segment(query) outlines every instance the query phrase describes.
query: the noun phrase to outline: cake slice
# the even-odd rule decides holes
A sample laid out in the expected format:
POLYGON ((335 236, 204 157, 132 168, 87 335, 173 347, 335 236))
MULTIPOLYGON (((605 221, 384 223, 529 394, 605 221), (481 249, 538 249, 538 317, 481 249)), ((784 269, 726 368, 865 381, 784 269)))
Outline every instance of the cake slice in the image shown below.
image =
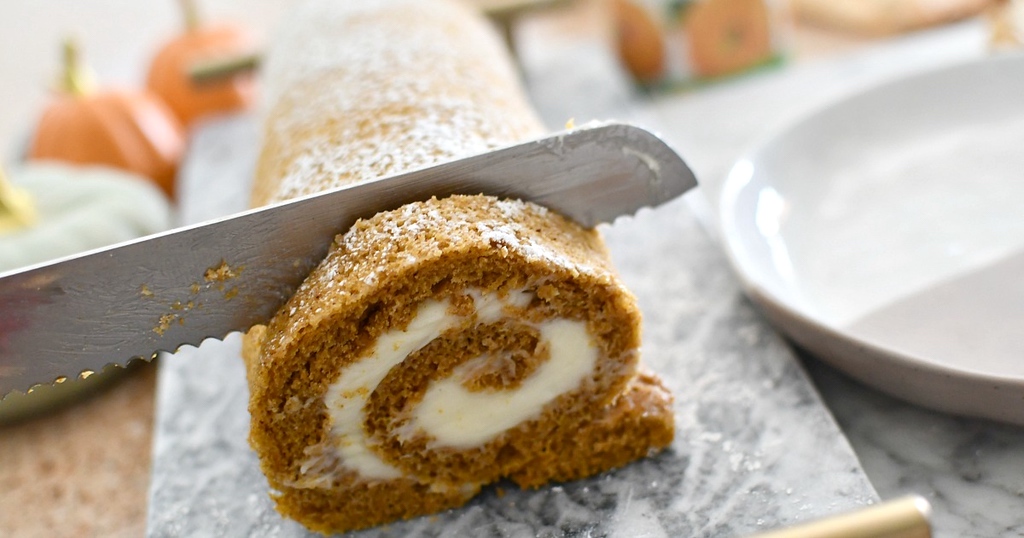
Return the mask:
MULTIPOLYGON (((666 447, 673 438, 672 397, 659 380, 640 366, 640 311, 615 272, 600 235, 536 204, 481 195, 461 195, 412 203, 362 220, 337 237, 328 255, 266 326, 254 327, 246 336, 244 351, 250 390, 251 440, 281 513, 323 533, 353 530, 460 506, 488 484, 507 478, 525 488, 580 478, 617 467, 666 447)), ((265 137, 253 199, 265 203, 414 168, 516 142, 543 131, 525 101, 502 45, 478 13, 451 1, 396 0, 318 1, 304 3, 271 52, 265 75, 270 85, 265 137)))

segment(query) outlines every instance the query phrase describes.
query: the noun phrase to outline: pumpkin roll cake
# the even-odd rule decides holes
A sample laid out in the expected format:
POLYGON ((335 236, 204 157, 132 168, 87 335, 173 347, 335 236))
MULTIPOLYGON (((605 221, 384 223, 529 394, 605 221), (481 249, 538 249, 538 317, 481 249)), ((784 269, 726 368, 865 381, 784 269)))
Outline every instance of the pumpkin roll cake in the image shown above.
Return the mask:
MULTIPOLYGON (((268 324, 250 329, 243 348, 250 390, 251 442, 280 512, 319 532, 341 532, 437 512, 464 504, 485 485, 508 478, 524 488, 580 478, 620 466, 663 449, 673 438, 672 398, 660 381, 640 365, 640 311, 612 266, 600 235, 536 204, 481 195, 461 195, 415 202, 362 220, 336 238, 328 254, 268 324)), ((539 136, 544 131, 526 103, 503 45, 482 17, 464 5, 445 0, 313 1, 299 6, 272 46, 264 70, 268 100, 263 147, 253 194, 254 203, 263 204, 433 164, 539 136)))

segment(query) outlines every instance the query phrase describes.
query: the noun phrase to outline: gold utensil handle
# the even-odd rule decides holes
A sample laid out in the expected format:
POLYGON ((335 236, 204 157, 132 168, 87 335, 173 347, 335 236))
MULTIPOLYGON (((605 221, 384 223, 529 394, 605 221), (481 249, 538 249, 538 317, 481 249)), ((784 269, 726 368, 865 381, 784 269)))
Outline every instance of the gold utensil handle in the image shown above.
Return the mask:
POLYGON ((759 534, 749 538, 932 538, 930 521, 931 508, 927 500, 919 496, 909 496, 857 511, 797 526, 759 534))

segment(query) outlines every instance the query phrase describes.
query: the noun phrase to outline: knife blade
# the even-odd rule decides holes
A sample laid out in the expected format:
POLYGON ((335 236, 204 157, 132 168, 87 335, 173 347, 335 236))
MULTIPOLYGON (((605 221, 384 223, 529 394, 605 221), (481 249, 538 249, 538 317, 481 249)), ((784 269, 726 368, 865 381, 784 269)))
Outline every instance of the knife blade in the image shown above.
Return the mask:
POLYGON ((76 377, 85 377, 110 365, 125 366, 130 359, 151 359, 159 353, 226 335, 268 321, 326 253, 334 237, 362 218, 418 200, 455 194, 483 194, 534 201, 590 227, 675 198, 696 185, 696 178, 681 157, 658 137, 638 127, 613 123, 590 125, 459 160, 325 192, 22 269, 0 274, 0 396, 76 377))

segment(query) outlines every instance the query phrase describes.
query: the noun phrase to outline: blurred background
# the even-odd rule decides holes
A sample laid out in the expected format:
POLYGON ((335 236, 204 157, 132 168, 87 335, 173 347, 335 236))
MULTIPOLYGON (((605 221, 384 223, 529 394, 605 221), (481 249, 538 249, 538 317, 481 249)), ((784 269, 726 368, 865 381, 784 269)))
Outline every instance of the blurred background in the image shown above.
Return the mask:
MULTIPOLYGON (((762 11, 771 15, 772 53, 793 62, 835 54, 908 32, 972 17, 1001 2, 994 0, 770 0, 704 2, 657 0, 586 0, 564 1, 526 0, 474 0, 506 22, 525 11, 525 18, 560 21, 556 31, 574 33, 605 33, 613 49, 616 29, 632 34, 625 39, 623 68, 636 65, 642 78, 679 78, 687 62, 676 52, 651 49, 651 33, 644 33, 644 24, 657 25, 666 36, 682 31, 673 19, 689 4, 724 4, 720 14, 710 13, 697 23, 706 27, 727 16, 744 22, 735 31, 755 32, 762 11), (666 54, 663 77, 643 73, 644 62, 666 54), (750 16, 737 18, 733 12, 748 11, 750 16)), ((139 2, 130 0, 85 0, 81 1, 40 0, 4 2, 0 30, 0 152, 8 161, 20 148, 26 134, 51 96, 50 90, 60 70, 60 42, 69 35, 78 40, 84 57, 103 86, 141 86, 149 63, 162 44, 183 32, 184 22, 179 3, 173 0, 139 2)), ((200 0, 196 8, 202 20, 212 22, 230 21, 248 29, 259 43, 264 40, 290 4, 284 0, 200 0)), ((726 68, 740 66, 758 53, 757 47, 747 45, 720 52, 718 62, 726 68), (722 61, 731 55, 737 59, 731 64, 722 61)), ((688 30, 699 39, 714 41, 722 34, 715 27, 704 31, 688 30)), ((735 38, 756 41, 756 36, 734 34, 735 38)))
MULTIPOLYGON (((56 0, 20 1, 4 2, 0 22, 0 103, 0 146, 7 161, 17 149, 52 95, 50 91, 58 77, 61 67, 61 44, 65 37, 73 37, 82 49, 83 58, 95 71, 99 83, 105 86, 139 87, 144 83, 149 63, 161 45, 184 32, 185 23, 179 3, 173 0, 139 2, 131 0, 91 0, 71 2, 56 0)), ((202 18, 211 21, 230 21, 249 29, 257 40, 263 40, 290 2, 280 0, 202 0, 197 8, 202 18)))

